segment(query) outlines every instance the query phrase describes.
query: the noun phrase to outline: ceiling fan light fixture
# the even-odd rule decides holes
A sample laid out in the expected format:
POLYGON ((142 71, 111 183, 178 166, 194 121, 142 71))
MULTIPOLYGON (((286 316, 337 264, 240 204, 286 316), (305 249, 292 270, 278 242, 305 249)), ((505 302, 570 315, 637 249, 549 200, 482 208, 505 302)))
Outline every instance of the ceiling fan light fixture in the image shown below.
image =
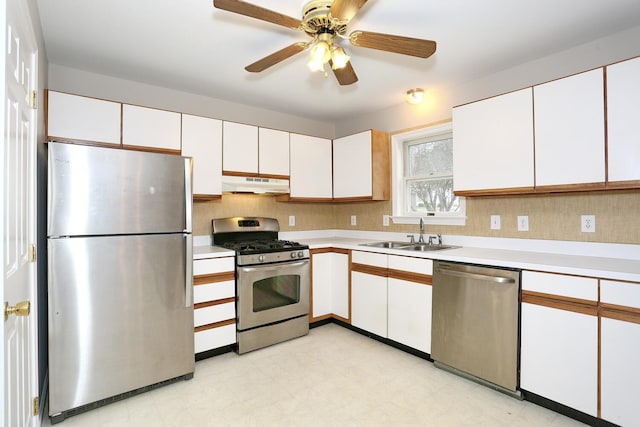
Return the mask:
POLYGON ((311 60, 316 62, 327 63, 331 57, 331 50, 330 46, 327 42, 323 41, 319 41, 312 49, 310 54, 311 60))
POLYGON ((350 60, 350 56, 347 55, 343 48, 335 45, 331 52, 332 69, 334 70, 344 68, 350 60))
POLYGON ((421 103, 424 97, 424 90, 420 88, 414 88, 416 89, 411 89, 406 92, 406 98, 408 103, 413 105, 421 103))
POLYGON ((313 59, 311 59, 307 64, 308 67, 310 71, 314 72, 318 71, 322 71, 324 68, 324 63, 320 61, 317 61, 313 59))

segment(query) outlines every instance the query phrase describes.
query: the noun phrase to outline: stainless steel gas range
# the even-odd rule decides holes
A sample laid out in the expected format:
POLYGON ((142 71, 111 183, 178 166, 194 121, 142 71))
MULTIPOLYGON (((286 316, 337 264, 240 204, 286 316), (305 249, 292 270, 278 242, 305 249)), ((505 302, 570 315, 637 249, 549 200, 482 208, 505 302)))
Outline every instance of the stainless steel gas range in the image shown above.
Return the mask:
POLYGON ((310 266, 308 246, 295 242, 278 240, 279 225, 277 219, 257 217, 233 217, 212 220, 213 244, 234 250, 236 254, 236 301, 238 354, 244 353, 307 334, 309 330, 309 318, 310 266))

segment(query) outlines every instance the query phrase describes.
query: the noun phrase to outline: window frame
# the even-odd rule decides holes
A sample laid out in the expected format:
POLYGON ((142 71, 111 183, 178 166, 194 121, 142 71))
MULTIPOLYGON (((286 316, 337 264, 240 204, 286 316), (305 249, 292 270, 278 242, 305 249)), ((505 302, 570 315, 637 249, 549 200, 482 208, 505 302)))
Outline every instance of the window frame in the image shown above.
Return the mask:
POLYGON ((420 139, 424 139, 441 134, 452 132, 452 121, 448 122, 432 125, 409 131, 397 133, 391 136, 392 171, 392 219, 395 224, 418 224, 421 217, 426 224, 443 225, 455 225, 464 226, 466 223, 466 202, 464 197, 459 197, 460 205, 460 212, 455 213, 447 212, 441 212, 429 213, 429 215, 407 212, 406 208, 405 191, 405 180, 404 171, 406 163, 405 154, 405 142, 415 141, 420 139))

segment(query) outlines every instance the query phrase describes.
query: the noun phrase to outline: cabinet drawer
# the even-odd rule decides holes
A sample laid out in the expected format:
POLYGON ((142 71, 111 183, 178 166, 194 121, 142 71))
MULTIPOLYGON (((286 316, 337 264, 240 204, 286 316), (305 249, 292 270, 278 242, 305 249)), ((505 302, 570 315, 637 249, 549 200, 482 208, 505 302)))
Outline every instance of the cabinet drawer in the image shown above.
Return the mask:
POLYGON ((226 298, 235 297, 235 281, 226 281, 224 282, 220 282, 200 285, 194 286, 194 304, 209 301, 213 301, 226 298))
POLYGON ((236 323, 232 324, 200 331, 195 333, 194 340, 195 353, 198 353, 209 350, 236 343, 236 323))
POLYGON ((598 301, 598 280, 594 278, 581 277, 558 274, 522 271, 522 290, 537 292, 554 295, 585 300, 598 301))
POLYGON ((215 305, 199 308, 194 308, 194 327, 202 326, 203 325, 236 318, 235 317, 235 301, 222 304, 215 305))
POLYGON ((388 266, 387 261, 388 255, 384 254, 356 251, 352 251, 352 263, 355 263, 369 265, 385 268, 388 266))
POLYGON ((427 275, 432 275, 433 271, 433 261, 428 259, 399 256, 389 255, 388 258, 388 267, 389 269, 405 271, 427 275))
POLYGON ((602 303, 612 304, 640 309, 640 283, 621 282, 606 280, 601 280, 600 287, 600 298, 602 303))
POLYGON ((194 276, 210 274, 215 273, 226 272, 235 270, 235 257, 224 257, 222 258, 199 259, 193 261, 193 274, 194 276))

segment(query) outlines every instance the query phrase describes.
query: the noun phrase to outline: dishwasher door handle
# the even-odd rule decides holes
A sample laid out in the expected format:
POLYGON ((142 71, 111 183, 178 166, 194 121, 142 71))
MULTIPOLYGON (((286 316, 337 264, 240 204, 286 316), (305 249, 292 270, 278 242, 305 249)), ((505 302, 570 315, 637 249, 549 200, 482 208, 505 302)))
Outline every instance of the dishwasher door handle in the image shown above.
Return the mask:
POLYGON ((515 279, 509 277, 505 277, 473 273, 455 270, 450 269, 440 266, 439 270, 442 274, 459 277, 476 279, 485 281, 489 281, 497 283, 515 283, 515 279))

